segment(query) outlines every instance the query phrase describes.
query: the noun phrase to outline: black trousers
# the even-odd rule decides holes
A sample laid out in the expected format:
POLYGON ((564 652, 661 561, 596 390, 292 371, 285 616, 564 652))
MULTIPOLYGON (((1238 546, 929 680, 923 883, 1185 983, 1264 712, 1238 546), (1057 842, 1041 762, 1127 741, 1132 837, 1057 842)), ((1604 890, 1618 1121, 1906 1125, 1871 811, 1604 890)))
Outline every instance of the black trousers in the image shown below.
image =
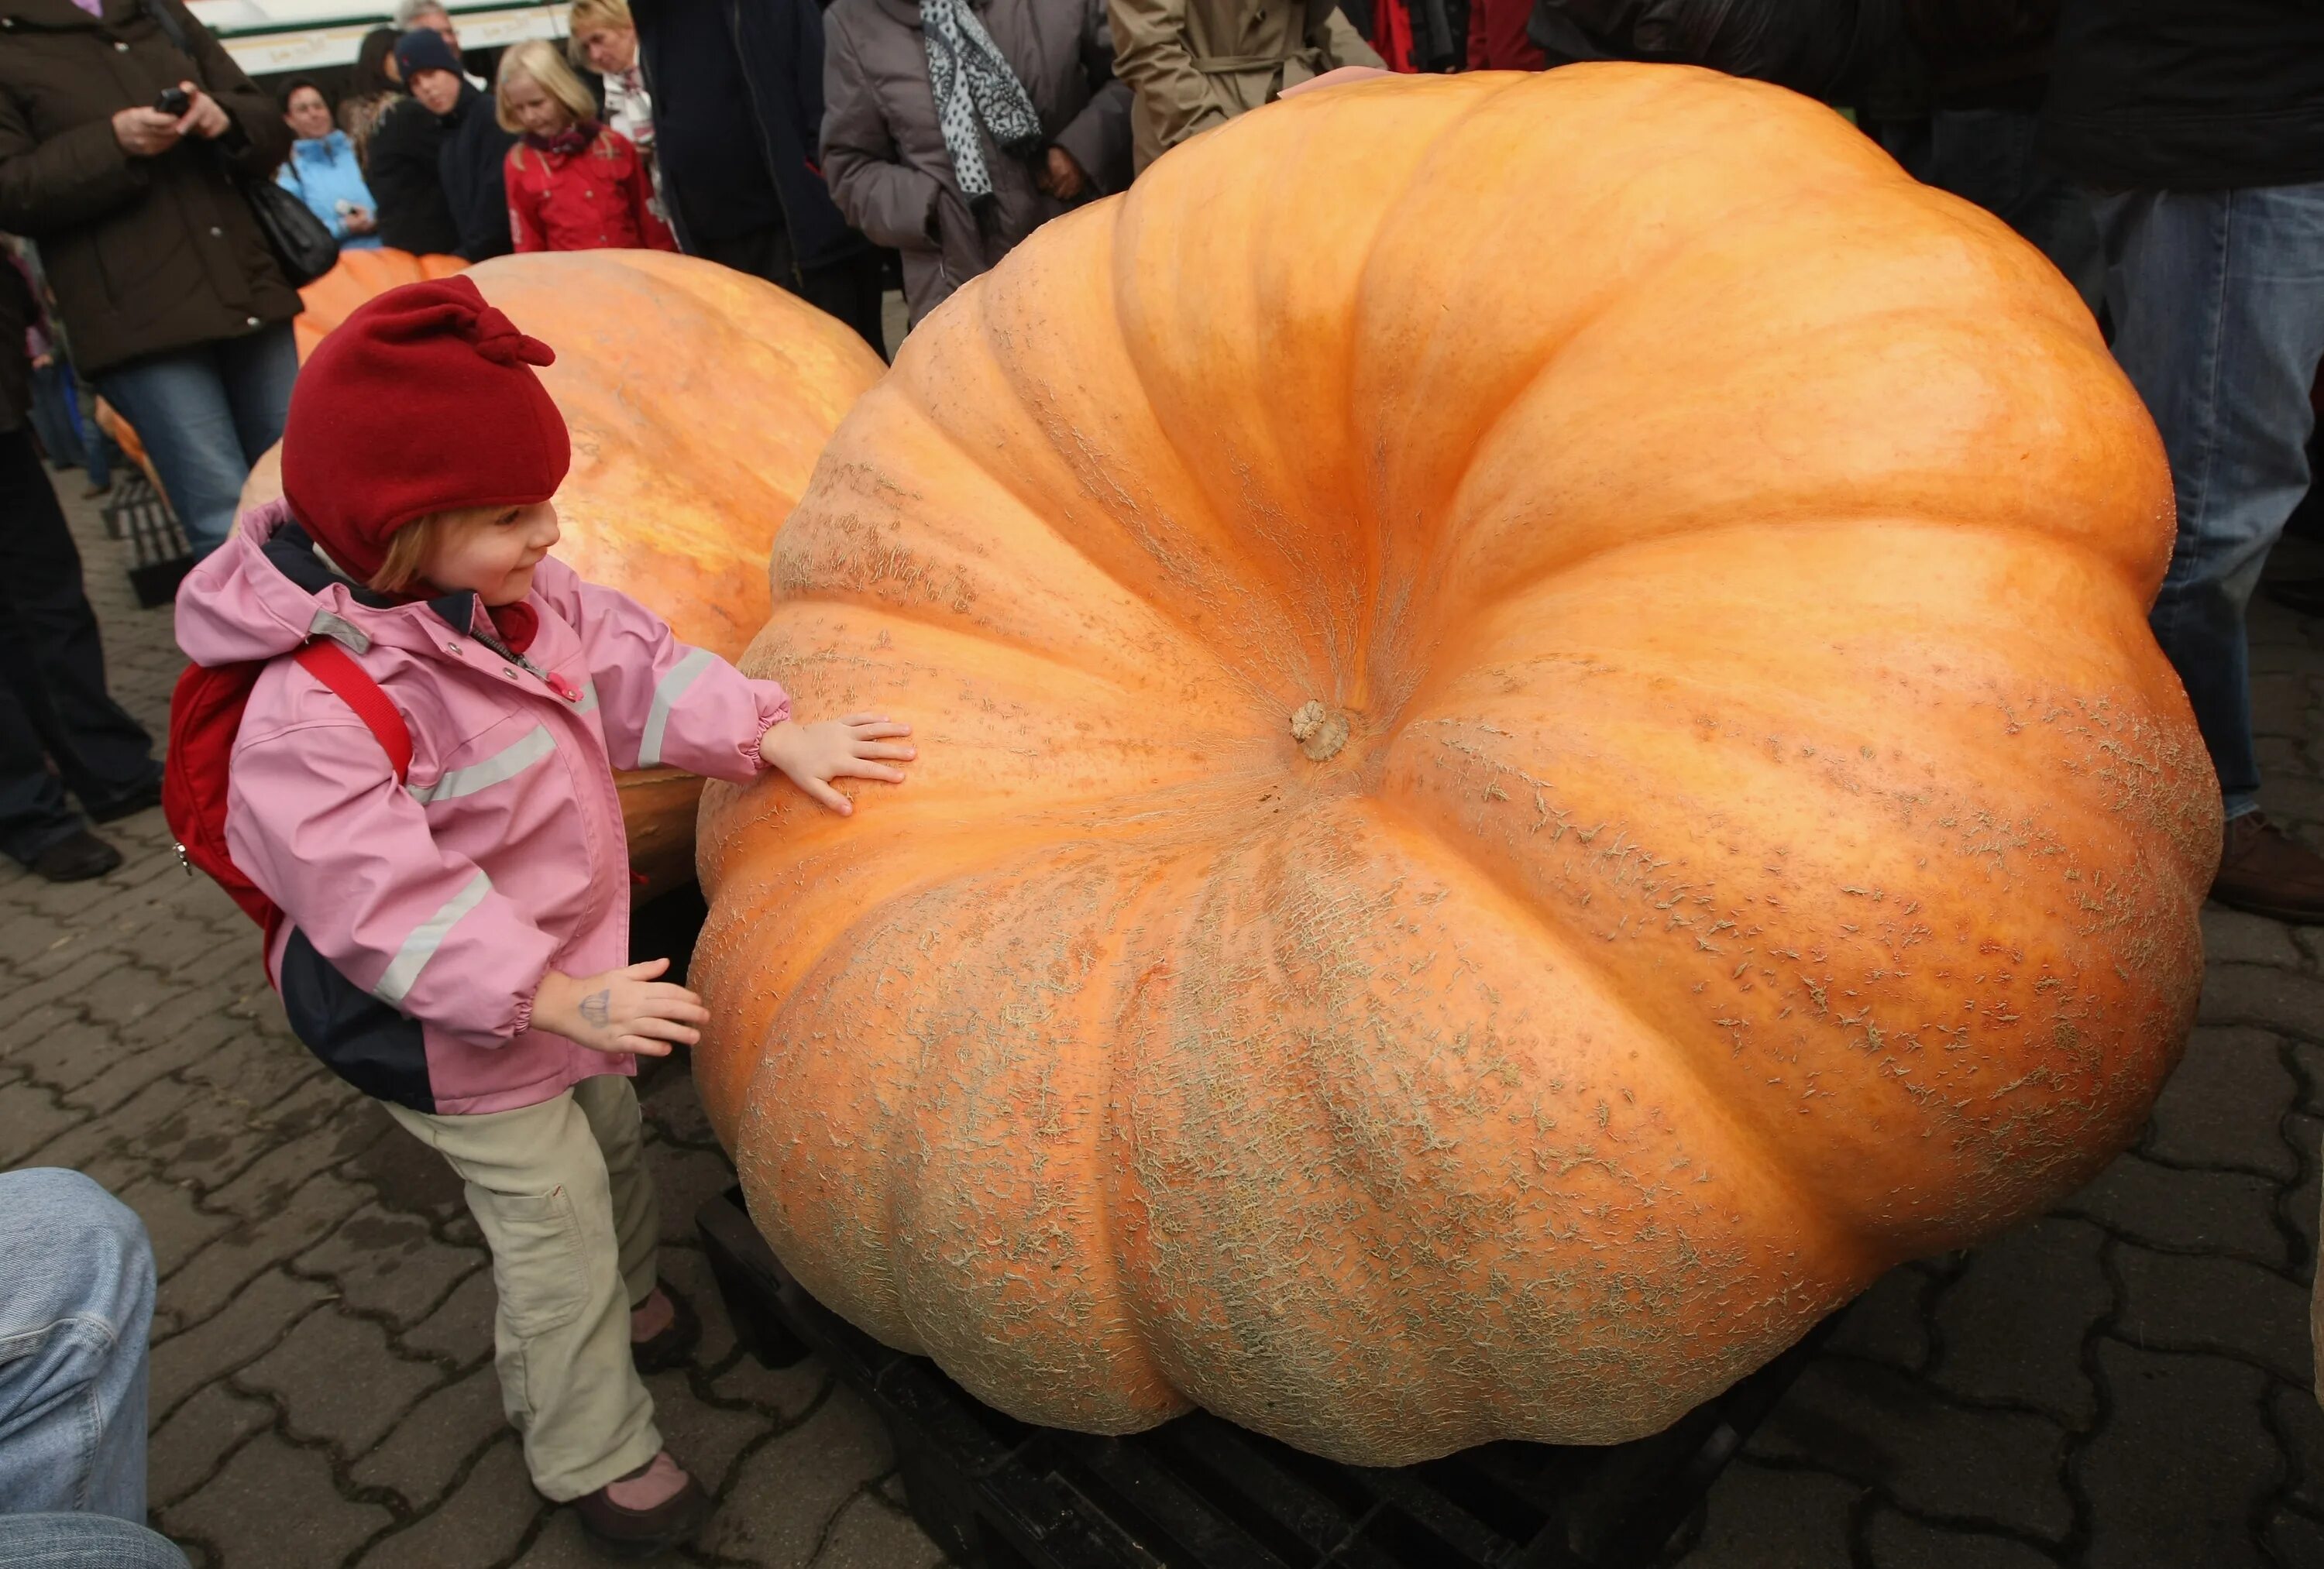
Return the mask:
POLYGON ((152 784, 159 771, 148 734, 108 694, 97 622, 86 596, 78 550, 26 428, 0 432, 0 851, 26 863, 84 826, 65 795, 68 788, 91 811, 103 812, 152 784))
POLYGON ((798 270, 787 230, 779 225, 736 235, 696 241, 693 252, 733 269, 777 283, 857 331, 882 359, 886 358, 881 315, 881 272, 877 253, 870 252, 833 265, 798 270))

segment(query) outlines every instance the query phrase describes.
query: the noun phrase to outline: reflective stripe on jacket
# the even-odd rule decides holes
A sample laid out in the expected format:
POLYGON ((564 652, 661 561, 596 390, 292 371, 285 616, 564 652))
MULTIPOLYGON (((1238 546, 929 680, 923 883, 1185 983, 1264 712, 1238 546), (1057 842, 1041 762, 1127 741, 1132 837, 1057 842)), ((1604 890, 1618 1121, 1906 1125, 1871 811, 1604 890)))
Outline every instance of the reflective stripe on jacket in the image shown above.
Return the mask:
POLYGON ((331 575, 299 543, 280 502, 244 517, 236 536, 189 574, 178 600, 177 636, 198 664, 272 660, 251 695, 233 756, 226 831, 235 861, 289 916, 274 957, 292 1027, 320 1059, 366 1092, 426 1111, 480 1114, 537 1103, 594 1074, 634 1071, 633 1059, 602 1055, 530 1026, 533 996, 549 968, 586 977, 626 963, 631 878, 613 768, 666 765, 738 782, 760 773, 759 736, 789 713, 784 691, 676 640, 658 615, 549 558, 540 564, 528 601, 539 628, 518 658, 501 651, 473 593, 391 606, 331 575), (406 717, 414 745, 409 780, 398 785, 371 730, 336 696, 285 655, 316 634, 341 640, 406 717))

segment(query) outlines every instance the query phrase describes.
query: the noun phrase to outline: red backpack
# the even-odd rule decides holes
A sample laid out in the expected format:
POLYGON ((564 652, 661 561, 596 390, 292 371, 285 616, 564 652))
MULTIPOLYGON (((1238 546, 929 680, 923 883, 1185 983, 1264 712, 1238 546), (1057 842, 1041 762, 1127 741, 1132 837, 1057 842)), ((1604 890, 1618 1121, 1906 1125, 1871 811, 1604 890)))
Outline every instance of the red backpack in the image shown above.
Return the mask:
MULTIPOLYGON (((190 665, 180 678, 172 695, 161 803, 181 865, 209 876, 262 928, 268 954, 284 913, 231 860, 225 832, 230 757, 251 693, 267 662, 255 661, 216 666, 190 665)), ((406 722, 377 683, 336 642, 322 638, 304 644, 292 657, 346 703, 380 741, 400 785, 407 779, 413 748, 406 722)))

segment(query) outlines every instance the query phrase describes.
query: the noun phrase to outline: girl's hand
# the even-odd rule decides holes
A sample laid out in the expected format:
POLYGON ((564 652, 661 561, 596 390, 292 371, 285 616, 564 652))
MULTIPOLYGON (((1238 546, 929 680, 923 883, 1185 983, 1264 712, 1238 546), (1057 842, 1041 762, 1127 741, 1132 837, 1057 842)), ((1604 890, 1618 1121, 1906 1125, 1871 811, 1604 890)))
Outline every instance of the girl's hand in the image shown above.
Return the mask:
POLYGON ((656 981, 669 968, 669 959, 661 959, 625 967, 583 979, 549 971, 537 991, 532 1016, 533 1026, 565 1037, 588 1049, 604 1053, 660 1057, 669 1054, 671 1041, 692 1045, 710 1016, 696 995, 681 986, 656 981))
POLYGON ((804 725, 789 720, 770 727, 761 738, 760 752, 766 764, 782 772, 809 795, 840 815, 852 815, 852 801, 830 784, 834 778, 851 777, 900 784, 905 776, 900 769, 883 766, 885 761, 909 761, 917 757, 916 748, 890 743, 910 734, 910 727, 875 714, 859 714, 804 725))

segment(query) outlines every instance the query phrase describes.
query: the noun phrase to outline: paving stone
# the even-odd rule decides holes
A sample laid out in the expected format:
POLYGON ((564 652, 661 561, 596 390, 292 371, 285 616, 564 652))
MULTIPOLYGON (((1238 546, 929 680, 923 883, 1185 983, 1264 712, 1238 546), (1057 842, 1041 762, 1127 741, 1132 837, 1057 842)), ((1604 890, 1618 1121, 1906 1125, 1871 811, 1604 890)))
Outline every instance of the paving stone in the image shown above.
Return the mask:
POLYGON ((2315 1039, 2324 1029, 2324 979, 2271 966, 2224 962, 2208 968, 2199 1009, 2199 1022, 2208 1024, 2249 1024, 2315 1039))
POLYGON ((641 1095, 641 1113, 651 1129, 667 1141, 678 1146, 701 1149, 716 1149, 718 1144, 689 1073, 664 1071, 641 1095))
POLYGON ((885 1433, 871 1408, 844 1390, 838 1390, 802 1424, 752 1454, 743 1462, 722 1509, 696 1540, 706 1552, 762 1569, 803 1569, 834 1517, 860 1488, 891 1467, 892 1458, 885 1433))
POLYGON ((2257 1569, 2264 1561, 2248 1529, 2255 1505, 2273 1485, 2281 1461, 2262 1424, 2259 1408, 2267 1381, 2258 1370, 2226 1359, 2144 1351, 2109 1339, 2099 1342, 2097 1354, 2112 1407, 2110 1420, 2075 1462, 2076 1473, 2090 1506, 2092 1532, 2086 1561, 2090 1569, 2159 1569, 2167 1564, 2218 1569, 2257 1569))
POLYGON ((74 1125, 41 1145, 33 1153, 39 1163, 87 1169, 102 1154, 119 1148, 136 1153, 151 1133, 181 1113, 199 1092, 175 1079, 162 1078, 143 1086, 125 1101, 98 1115, 76 1115, 74 1125))
POLYGON ((2311 701, 2306 682, 2295 674, 2253 674, 2249 680, 2252 719, 2255 733, 2301 739, 2304 735, 2311 701))
POLYGON ((152 1250, 157 1275, 165 1276, 232 1225, 231 1218, 207 1213, 198 1207, 195 1193, 189 1185, 150 1176, 123 1186, 115 1195, 136 1212, 144 1225, 152 1250))
POLYGON ((943 1555, 909 1516, 890 1505, 874 1491, 865 1490, 844 1508, 825 1537, 822 1549, 811 1559, 815 1569, 934 1569, 944 1563, 943 1555))
POLYGON ((11 1169, 29 1164, 51 1164, 56 1162, 33 1160, 35 1153, 91 1118, 87 1109, 65 1106, 52 1091, 35 1083, 20 1079, 0 1087, 0 1169, 11 1169))
POLYGON ((285 1413, 287 1431, 294 1440, 327 1440, 342 1457, 364 1454, 443 1377, 433 1363, 404 1361, 391 1353, 384 1330, 372 1322, 327 1308, 307 1315, 281 1344, 234 1376, 238 1390, 268 1394, 285 1413))
POLYGON ((189 1535, 215 1546, 230 1569, 266 1569, 335 1565, 368 1537, 391 1522, 392 1517, 380 1505, 346 1500, 334 1486, 327 1463, 320 1452, 292 1447, 272 1433, 260 1434, 235 1454, 212 1482, 161 1514, 162 1528, 172 1536, 189 1535))
MULTIPOLYGON (((125 967, 126 961, 119 954, 101 949, 94 949, 81 955, 77 960, 26 985, 12 987, 9 994, 10 1005, 30 1010, 53 1002, 70 1002, 84 1008, 104 989, 99 983, 125 967)), ((115 986, 115 993, 136 990, 135 986, 115 986)))
POLYGON ((696 1236, 695 1216, 702 1203, 731 1188, 736 1180, 731 1165, 722 1152, 659 1145, 649 1150, 649 1161, 659 1200, 660 1234, 664 1242, 693 1242, 696 1236))
POLYGON ((2059 1479, 2066 1436, 2058 1423, 2018 1412, 1966 1410, 1944 1402, 1924 1383, 1871 1364, 1823 1359, 1812 1363, 1754 1436, 1748 1452, 1763 1458, 1803 1463, 1879 1487, 1900 1506, 1914 1513, 1964 1520, 1985 1519, 2003 1529, 2045 1539, 2061 1539, 2072 1524, 2072 1505, 2059 1479))
POLYGON ((437 1309, 416 1326, 399 1334, 397 1342, 406 1352, 429 1355, 462 1369, 490 1359, 493 1353, 493 1321, 497 1299, 488 1268, 468 1276, 437 1309))
POLYGON ((181 1033, 132 1051, 124 1048, 116 1052, 111 1065, 66 1095, 68 1101, 107 1113, 159 1079, 173 1077, 185 1083, 184 1071, 243 1025, 215 1014, 205 1015, 181 1033))
POLYGON ((278 1269, 266 1271, 250 1282, 232 1304, 234 1311, 223 1311, 153 1346, 150 1362, 149 1409, 156 1419, 164 1418, 187 1393, 224 1375, 269 1349, 301 1315, 325 1299, 324 1287, 294 1280, 278 1269))
POLYGON ((224 1229, 214 1240, 162 1279, 161 1298, 190 1321, 206 1318, 221 1308, 252 1279, 289 1261, 326 1236, 364 1201, 364 1191, 343 1181, 330 1171, 318 1171, 304 1183, 281 1207, 260 1222, 243 1221, 226 1214, 216 1216, 224 1229))
POLYGON ((833 1382, 833 1376, 819 1360, 810 1356, 788 1368, 767 1368, 750 1354, 742 1354, 730 1366, 711 1378, 708 1387, 719 1399, 747 1402, 782 1421, 793 1419, 816 1402, 833 1382))
POLYGON ((443 1157, 397 1126, 394 1136, 384 1136, 372 1142, 346 1164, 346 1174, 373 1186, 383 1207, 394 1213, 420 1216, 437 1225, 466 1212, 462 1182, 443 1157))
POLYGON ((2124 1300, 2114 1333, 2130 1344, 2163 1350, 2231 1353, 2257 1362, 2285 1381, 2304 1386, 2312 1382, 2308 1317, 2309 1293, 2281 1275, 2234 1259, 2159 1254, 2126 1245, 2117 1250, 2113 1260, 2124 1284, 2124 1300))
POLYGON ((2299 1102, 2301 1085, 2282 1060, 2282 1041, 2272 1033, 2250 1029, 2207 1028, 2194 1032, 2181 1062, 2162 1092, 2140 1152, 2171 1163, 2251 1170, 2278 1181, 2298 1177, 2300 1162, 2280 1134, 2282 1114, 2299 1102))
POLYGON ((2287 1495, 2295 1502, 2324 1517, 2324 1409, 2319 1407, 2312 1388, 2278 1384, 2270 1393, 2272 1411, 2287 1466, 2287 1495))
POLYGON ((1702 1535, 1682 1562, 1690 1569, 1838 1569, 1850 1563, 1849 1518, 1866 1489, 1858 1482, 1820 1472, 1771 1468, 1742 1457, 1729 1466, 1709 1491, 1702 1535))
POLYGON ((401 1418, 379 1444, 350 1467, 349 1475, 359 1485, 393 1489, 417 1511, 433 1508, 461 1466, 488 1441, 509 1429, 494 1369, 485 1365, 431 1391, 401 1418))
POLYGON ((2138 1243, 2157 1248, 2226 1252, 2278 1267, 2289 1267, 2285 1240, 2271 1218, 2274 1187, 2265 1179, 2244 1174, 2170 1169, 2126 1154, 2061 1207, 2064 1212, 2089 1217, 2138 1243))
POLYGON ((281 1211, 318 1171, 332 1170, 353 1157, 371 1142, 395 1130, 393 1123, 376 1104, 355 1095, 350 1086, 346 1087, 348 1098, 337 1101, 332 1112, 317 1125, 281 1142, 235 1179, 206 1196, 206 1205, 249 1221, 261 1221, 281 1211))
POLYGON ((1826 1346, 1832 1352, 1879 1361, 1907 1371, 1917 1371, 1926 1364, 1931 1348, 1923 1310, 1925 1298, 1932 1288, 1932 1277, 1920 1267, 1909 1264, 1894 1269, 1856 1299, 1826 1346))
POLYGON ((328 1073, 303 1046, 271 1038, 252 1029, 248 1021, 220 1018, 226 1028, 225 1039, 191 1056, 180 1071, 180 1077, 262 1111, 277 1104, 292 1092, 328 1073))
MULTIPOLYGON (((101 1074, 127 1053, 111 1032, 73 1012, 54 1006, 42 1010, 40 1020, 21 1022, 9 1032, 6 1059, 25 1069, 43 1085, 69 1099, 72 1090, 101 1074)), ((0 1136, 5 1136, 6 1115, 0 1112, 0 1136)))
POLYGON ((374 1200, 338 1223, 321 1242, 298 1257, 297 1267, 302 1273, 327 1275, 337 1285, 346 1307, 384 1317, 400 1329, 414 1326, 436 1309, 469 1272, 489 1267, 489 1255, 481 1250, 451 1247, 436 1241, 424 1218, 391 1214, 374 1200))
POLYGON ((2324 1163, 2319 1160, 2319 1141, 2324 1139, 2324 1118, 2298 1114, 2286 1119, 2285 1144, 2300 1156, 2304 1172, 2297 1183, 2278 1192, 2275 1215, 2302 1239, 2304 1252, 2291 1266, 2297 1271, 2312 1273, 2319 1254, 2319 1173, 2324 1173, 2324 1163))
POLYGON ((235 1447, 251 1434, 272 1426, 276 1411, 267 1401, 237 1395, 222 1381, 199 1389, 152 1432, 148 1447, 148 1498, 156 1508, 176 1500, 219 1469, 235 1447))
POLYGON ((2113 1308, 2113 1292, 2099 1262, 2106 1235, 2089 1224, 2052 1217, 2021 1228, 1972 1252, 1965 1270, 1937 1298, 1933 1317, 1942 1349, 1929 1376, 1941 1387, 1973 1400, 2027 1404, 2077 1429, 2087 1425, 2096 1413, 2096 1395, 2080 1364, 2080 1344, 2090 1327, 2113 1308))
POLYGON ((549 1514, 540 1532, 516 1562, 512 1569, 604 1569, 606 1560, 589 1546, 571 1509, 558 1509, 549 1514))
POLYGON ((771 1416, 755 1407, 718 1405, 695 1396, 685 1371, 681 1369, 654 1374, 644 1381, 654 1401, 656 1421, 667 1446, 690 1472, 714 1490, 723 1483, 743 1449, 778 1429, 788 1418, 771 1416))
POLYGON ((531 1488, 514 1433, 490 1446, 461 1485, 442 1506, 408 1528, 374 1543, 356 1562, 366 1569, 488 1569, 507 1561, 543 1512, 553 1508, 531 1488))
MULTIPOLYGON (((1874 1569, 2054 1569, 2056 1558, 2014 1538, 1982 1532, 1966 1531, 1916 1520, 1886 1507, 1875 1509, 1866 1528, 1866 1542, 1874 1569)), ((1835 1569, 1845 1560, 1831 1560, 1835 1569)))
POLYGON ((2207 964, 2242 963, 2286 966, 2296 969, 2301 967, 2302 956, 2294 945, 2283 922, 2227 909, 2217 904, 2207 904, 2200 914, 2207 964))

